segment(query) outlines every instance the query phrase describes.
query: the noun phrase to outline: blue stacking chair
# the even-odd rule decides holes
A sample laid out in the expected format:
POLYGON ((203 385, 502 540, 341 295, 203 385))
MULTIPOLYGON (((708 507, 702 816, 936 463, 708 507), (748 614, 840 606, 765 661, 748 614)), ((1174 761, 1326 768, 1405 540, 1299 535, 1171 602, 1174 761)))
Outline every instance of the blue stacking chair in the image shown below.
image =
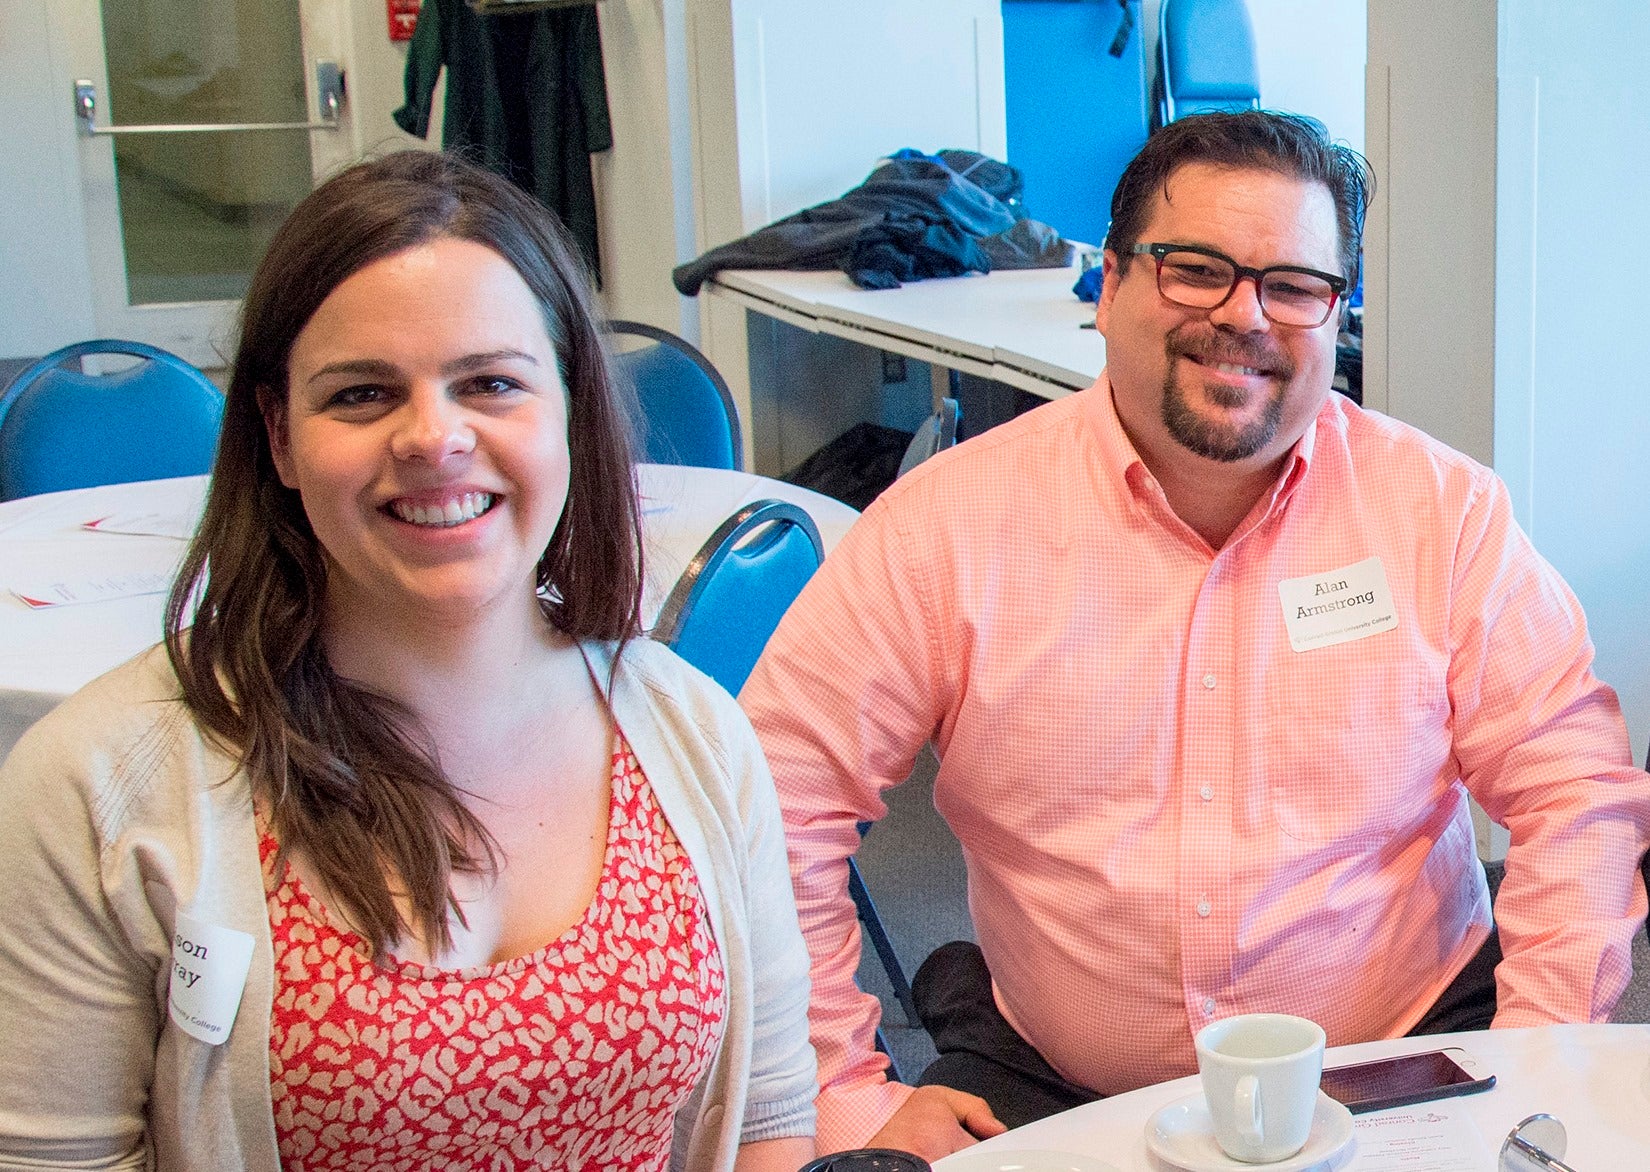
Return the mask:
POLYGON ((641 410, 642 457, 646 462, 738 470, 742 468, 742 440, 737 410, 725 380, 704 355, 689 343, 666 330, 633 321, 615 320, 608 322, 609 333, 644 338, 651 344, 614 354, 615 368, 634 386, 641 410))
POLYGON ((697 552, 665 602, 652 635, 736 695, 782 616, 821 562, 824 550, 816 525, 806 511, 792 503, 769 499, 748 503, 724 521, 697 552))
POLYGON ((1161 126, 1192 113, 1251 109, 1259 107, 1260 93, 1253 28, 1245 0, 1162 0, 1159 12, 1157 99, 1156 122, 1161 126))
POLYGON ((73 488, 206 473, 213 462, 224 404, 223 394, 198 370, 173 354, 141 343, 113 340, 94 340, 58 349, 24 370, 0 396, 0 501, 73 488), (106 376, 82 373, 80 358, 106 353, 140 358, 140 362, 106 376))

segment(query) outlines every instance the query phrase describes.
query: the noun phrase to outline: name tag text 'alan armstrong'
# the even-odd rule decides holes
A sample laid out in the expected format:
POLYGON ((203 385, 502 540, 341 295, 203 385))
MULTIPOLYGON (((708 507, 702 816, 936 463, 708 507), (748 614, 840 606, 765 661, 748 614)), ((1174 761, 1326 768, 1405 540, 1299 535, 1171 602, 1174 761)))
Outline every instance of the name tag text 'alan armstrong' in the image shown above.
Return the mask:
POLYGON ((1371 557, 1351 566, 1279 582, 1278 587, 1284 618, 1292 648, 1298 653, 1367 637, 1397 627, 1397 617, 1381 558, 1371 557))

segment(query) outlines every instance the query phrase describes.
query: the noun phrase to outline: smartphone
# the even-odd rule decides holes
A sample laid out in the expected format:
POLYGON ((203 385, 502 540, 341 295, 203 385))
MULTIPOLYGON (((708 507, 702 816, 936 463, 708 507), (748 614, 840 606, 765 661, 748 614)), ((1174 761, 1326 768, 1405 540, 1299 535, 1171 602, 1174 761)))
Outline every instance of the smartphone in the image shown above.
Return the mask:
POLYGON ((1345 1066, 1327 1068, 1322 1072, 1321 1090, 1344 1105, 1355 1114, 1486 1091, 1495 1085, 1495 1075, 1482 1073, 1473 1059, 1458 1047, 1345 1066))

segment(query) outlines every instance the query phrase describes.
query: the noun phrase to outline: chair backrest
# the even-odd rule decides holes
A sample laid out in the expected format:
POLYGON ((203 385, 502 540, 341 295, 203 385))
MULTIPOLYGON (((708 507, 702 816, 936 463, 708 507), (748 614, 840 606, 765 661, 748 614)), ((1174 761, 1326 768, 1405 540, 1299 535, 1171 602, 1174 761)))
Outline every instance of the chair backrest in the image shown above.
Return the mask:
POLYGON ((639 425, 645 462, 740 470, 743 462, 740 426, 736 407, 725 380, 704 355, 689 343, 670 332, 642 323, 614 319, 608 323, 609 333, 647 338, 651 345, 614 354, 614 367, 634 386, 641 410, 639 425))
POLYGON ((198 370, 173 354, 141 343, 113 340, 95 340, 68 346, 47 355, 19 375, 0 397, 0 500, 74 488, 205 473, 212 467, 224 405, 223 394, 198 370), (141 361, 108 375, 82 373, 80 358, 100 354, 130 355, 141 361))
POLYGON ((905 474, 928 458, 956 444, 961 414, 960 404, 955 398, 943 397, 937 410, 920 424, 902 459, 896 478, 905 474))
POLYGON ((748 503, 724 521, 696 554, 664 604, 653 635, 735 695, 785 612, 823 559, 823 544, 811 516, 796 504, 770 499, 748 503))
POLYGON ((1245 0, 1161 0, 1158 52, 1159 84, 1158 124, 1164 125, 1192 113, 1215 110, 1237 110, 1259 108, 1260 93, 1253 28, 1245 0))

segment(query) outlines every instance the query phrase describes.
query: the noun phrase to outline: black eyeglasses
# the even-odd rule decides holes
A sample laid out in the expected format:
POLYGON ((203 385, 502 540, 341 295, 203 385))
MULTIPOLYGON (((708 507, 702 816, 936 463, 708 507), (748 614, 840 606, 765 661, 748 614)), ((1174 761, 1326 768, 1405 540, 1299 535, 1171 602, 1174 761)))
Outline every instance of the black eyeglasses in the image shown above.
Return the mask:
POLYGON ((1226 303, 1243 279, 1253 280, 1262 314, 1276 325, 1313 329, 1329 319, 1348 283, 1343 277, 1299 266, 1281 265, 1258 269, 1242 266, 1218 251, 1197 246, 1169 243, 1135 243, 1130 252, 1155 258, 1159 294, 1170 302, 1190 309, 1213 310, 1226 303))

